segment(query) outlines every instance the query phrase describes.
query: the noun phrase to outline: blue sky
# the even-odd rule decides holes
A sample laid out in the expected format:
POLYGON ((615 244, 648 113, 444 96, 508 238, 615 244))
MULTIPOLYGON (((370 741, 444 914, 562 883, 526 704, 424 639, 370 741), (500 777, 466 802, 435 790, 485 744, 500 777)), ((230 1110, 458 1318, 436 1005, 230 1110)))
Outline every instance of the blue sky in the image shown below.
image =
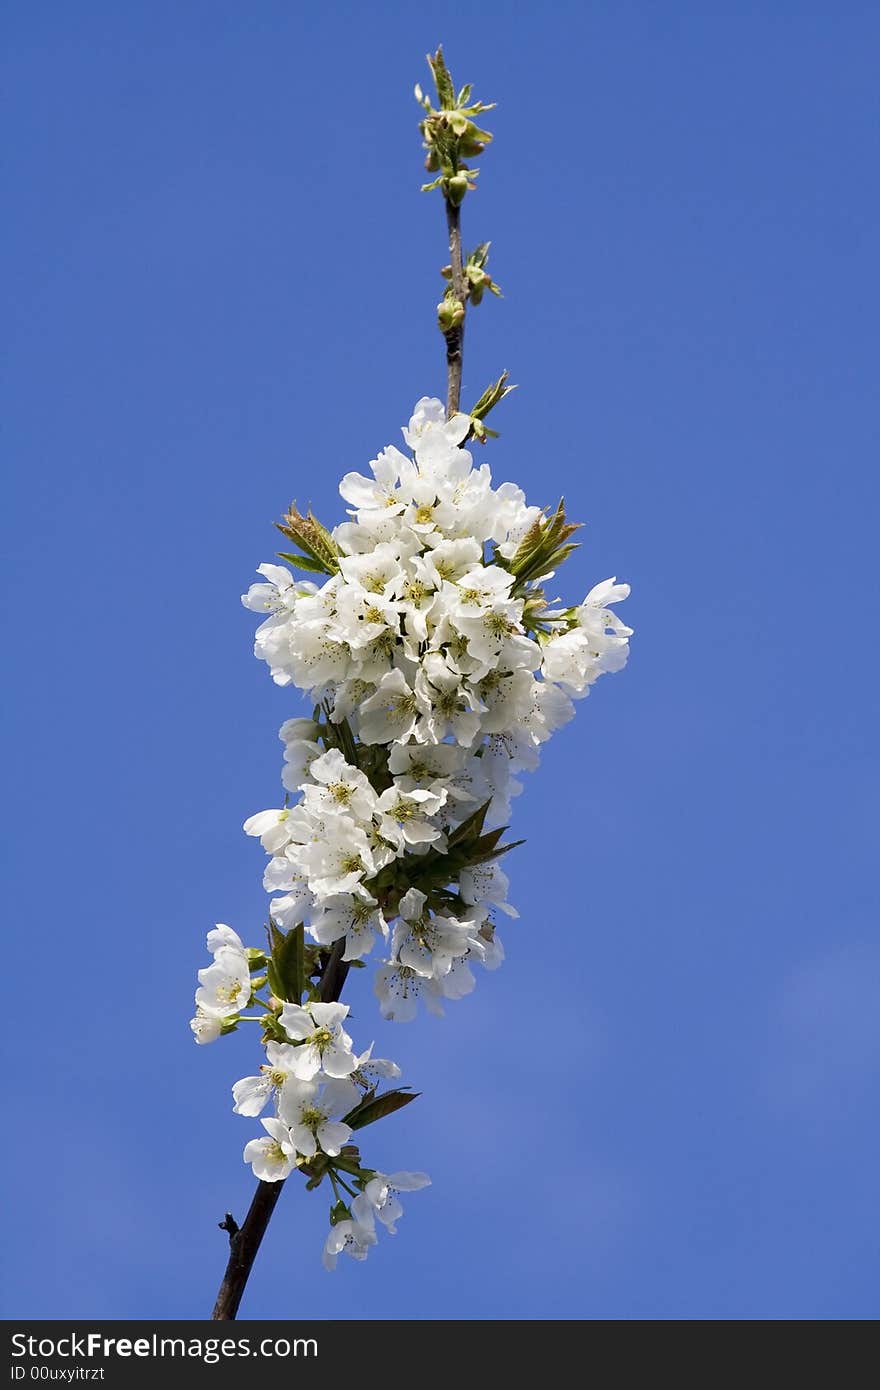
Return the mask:
POLYGON ((279 722, 297 708, 250 655, 252 623, 238 596, 275 545, 271 520, 293 496, 338 520, 337 479, 395 439, 417 396, 443 391, 442 343, 432 323, 445 249, 439 196, 423 196, 413 88, 428 48, 443 40, 455 75, 499 103, 479 191, 464 205, 465 242, 489 238, 505 298, 476 309, 468 332, 465 401, 506 366, 520 385, 484 458, 541 504, 562 494, 587 528, 564 581, 573 601, 610 573, 632 582, 633 657, 626 673, 601 681, 516 803, 515 830, 528 841, 507 863, 521 920, 505 933, 509 963, 439 1021, 396 1027, 379 1021, 364 972, 351 992, 356 1032, 399 1060, 423 1099, 367 1133, 376 1166, 427 1168, 435 1180, 367 1264, 323 1273, 324 1194, 285 1191, 242 1310, 243 1318, 864 1318, 876 1315, 880 943, 876 934, 877 418, 869 394, 877 360, 876 7, 866 4, 437 4, 47 3, 5 7, 7 324, 5 604, 11 665, 6 721, 7 1047, 3 1307, 7 1318, 199 1318, 209 1311, 224 1262, 223 1211, 244 1212, 253 1183, 239 1156, 255 1126, 231 1114, 228 1088, 255 1060, 245 1036, 196 1050, 186 1027, 205 931, 218 919, 257 939, 264 908, 261 853, 239 824, 279 795, 279 722))

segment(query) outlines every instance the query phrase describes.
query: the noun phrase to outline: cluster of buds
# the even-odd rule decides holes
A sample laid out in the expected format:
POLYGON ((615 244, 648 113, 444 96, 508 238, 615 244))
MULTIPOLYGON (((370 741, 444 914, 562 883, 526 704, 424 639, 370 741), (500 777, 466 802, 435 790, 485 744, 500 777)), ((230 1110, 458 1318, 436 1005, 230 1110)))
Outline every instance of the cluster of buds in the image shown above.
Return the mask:
MULTIPOLYGON (((486 268, 491 243, 484 241, 465 257, 462 269, 465 301, 478 306, 487 290, 499 298, 502 293, 500 287, 487 272, 486 268)), ((438 324, 444 335, 463 322, 467 306, 457 297, 453 281, 453 272, 451 264, 441 268, 441 273, 448 283, 444 296, 438 305, 438 324)))
POLYGON ((493 136, 475 123, 474 117, 493 108, 494 103, 471 102, 472 86, 468 83, 457 94, 441 48, 427 58, 437 90, 438 109, 434 108, 429 97, 416 84, 415 97, 426 113, 420 127, 427 153, 425 166, 429 173, 435 173, 438 177, 422 187, 424 192, 439 187, 452 206, 460 206, 467 192, 474 189, 478 170, 470 168, 466 161, 482 152, 493 136))

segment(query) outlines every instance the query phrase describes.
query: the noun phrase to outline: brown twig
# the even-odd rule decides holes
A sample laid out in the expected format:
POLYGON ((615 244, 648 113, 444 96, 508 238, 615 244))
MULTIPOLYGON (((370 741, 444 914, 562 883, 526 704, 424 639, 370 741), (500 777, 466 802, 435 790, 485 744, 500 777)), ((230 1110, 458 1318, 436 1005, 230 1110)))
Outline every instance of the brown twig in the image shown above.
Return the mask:
MULTIPOLYGON (((459 411, 462 380, 464 328, 465 322, 463 317, 461 322, 445 332, 447 368, 447 418, 459 411)), ((444 198, 448 229, 451 272, 451 284, 454 296, 466 311, 467 300, 462 258, 462 248, 460 224, 460 205, 454 205, 448 198, 444 198)))
MULTIPOLYGON (((210 1320, 235 1320, 242 1296, 264 1235, 284 1185, 284 1180, 271 1183, 260 1180, 243 1225, 239 1227, 229 1212, 219 1226, 229 1233, 230 1252, 226 1269, 210 1320)), ((345 942, 343 938, 335 943, 322 974, 319 989, 320 997, 325 1003, 338 1001, 350 967, 342 958, 345 942)))

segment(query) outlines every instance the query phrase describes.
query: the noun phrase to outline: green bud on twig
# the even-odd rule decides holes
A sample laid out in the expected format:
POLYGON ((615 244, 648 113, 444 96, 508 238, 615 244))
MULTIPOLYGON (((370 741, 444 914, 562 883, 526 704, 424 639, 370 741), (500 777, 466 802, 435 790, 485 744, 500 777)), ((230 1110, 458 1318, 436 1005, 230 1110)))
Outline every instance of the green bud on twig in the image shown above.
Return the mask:
POLYGON ((450 293, 437 305, 438 323, 441 331, 445 334, 457 327, 463 322, 465 315, 464 305, 450 293))
POLYGON ((423 186, 423 192, 440 187, 446 199, 454 206, 459 206, 468 192, 475 187, 476 170, 469 169, 464 161, 481 153, 493 138, 491 133, 477 125, 474 118, 495 105, 471 101, 472 85, 466 84, 457 94, 440 46, 434 55, 427 55, 435 84, 438 104, 436 109, 417 83, 414 95, 426 114, 420 123, 426 154, 425 166, 428 172, 438 174, 438 178, 423 186))

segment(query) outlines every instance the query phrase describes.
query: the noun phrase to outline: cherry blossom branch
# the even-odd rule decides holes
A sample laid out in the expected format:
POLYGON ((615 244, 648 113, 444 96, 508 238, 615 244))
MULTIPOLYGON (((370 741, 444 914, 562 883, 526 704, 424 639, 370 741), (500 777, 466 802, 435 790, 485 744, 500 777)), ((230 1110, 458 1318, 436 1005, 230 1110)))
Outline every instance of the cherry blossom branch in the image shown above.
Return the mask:
MULTIPOLYGON (((243 1225, 239 1228, 228 1213, 219 1228, 229 1231, 230 1252, 226 1269, 210 1320, 235 1320, 255 1259, 285 1183, 281 1180, 273 1182, 259 1181, 243 1225)), ((342 958, 346 941, 343 937, 333 946, 321 977, 319 991, 322 1002, 338 1002, 350 968, 342 958)))
MULTIPOLYGON (((482 270, 489 246, 481 247, 476 254, 476 268, 464 266, 460 224, 461 204, 466 192, 474 186, 474 175, 462 157, 479 151, 491 136, 475 127, 470 117, 486 108, 479 103, 462 112, 440 49, 428 60, 435 78, 442 110, 437 112, 416 92, 427 114, 421 128, 429 150, 428 167, 442 171, 438 184, 442 187, 448 229, 450 264, 446 271, 449 284, 444 302, 437 308, 446 346, 447 374, 447 415, 449 419, 460 410, 465 313, 472 282, 476 286, 475 301, 479 300, 482 282, 491 287, 491 280, 482 270)), ((259 1182, 242 1227, 228 1212, 220 1227, 229 1233, 230 1254, 212 1315, 212 1320, 234 1320, 263 1238, 278 1201, 285 1179, 259 1182)), ((318 991, 321 1002, 336 1002, 340 998, 350 966, 342 959, 346 943, 343 936, 333 946, 321 976, 318 991)), ((301 543, 301 530, 284 532, 301 543)), ((308 553, 317 558, 321 553, 307 544, 308 553)))
POLYGON ((479 172, 466 163, 493 138, 473 120, 490 107, 455 88, 440 49, 428 59, 437 87, 438 108, 417 88, 427 167, 445 200, 450 256, 437 320, 447 348, 447 402, 423 396, 403 433, 412 459, 389 447, 371 462, 372 478, 349 471, 339 484, 351 518, 331 530, 293 504, 277 527, 298 548, 277 557, 322 582, 296 581, 289 568, 265 563, 241 602, 261 617, 254 648, 277 682, 309 694, 313 715, 283 722, 285 804, 250 815, 241 828, 271 856, 262 881, 271 898, 266 946, 249 946, 224 922, 206 933, 212 963, 199 971, 192 1030, 197 1044, 209 1044, 247 1020, 259 1023, 267 1061, 232 1085, 234 1113, 259 1120, 265 1133, 249 1140, 242 1153, 259 1182, 243 1225, 225 1215, 230 1254, 211 1320, 234 1320, 285 1180, 297 1170, 315 1191, 327 1177, 334 1195, 321 1262, 332 1271, 340 1254, 364 1261, 381 1227, 393 1236, 402 1208, 397 1196, 431 1184, 424 1172, 383 1173, 368 1166, 353 1135, 418 1099, 410 1086, 383 1086, 402 1075, 395 1061, 359 1052, 343 1026, 350 1007, 339 1002, 351 964, 362 965, 379 938, 383 955, 373 983, 382 1018, 405 1024, 421 1004, 434 1014, 475 988, 474 964, 493 971, 503 959, 496 914, 518 915, 506 900, 508 881, 497 861, 520 841, 503 843, 511 798, 522 788, 513 774, 536 767, 540 746, 575 713, 572 700, 626 661, 630 631, 609 608, 630 592, 612 578, 594 587, 579 606, 550 608, 541 583, 575 549, 562 501, 551 515, 510 483, 493 490, 488 464, 475 469, 465 443, 497 437, 484 418, 511 391, 505 371, 464 415, 460 405, 466 308, 501 290, 486 270, 489 242, 463 253, 459 211, 479 172))

